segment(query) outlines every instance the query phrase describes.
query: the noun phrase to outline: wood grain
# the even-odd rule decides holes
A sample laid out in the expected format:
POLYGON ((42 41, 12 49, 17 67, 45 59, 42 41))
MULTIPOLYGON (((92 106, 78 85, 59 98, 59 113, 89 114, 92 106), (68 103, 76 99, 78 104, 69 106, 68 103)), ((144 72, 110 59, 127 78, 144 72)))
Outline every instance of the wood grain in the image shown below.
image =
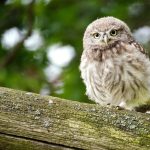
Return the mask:
POLYGON ((116 110, 116 108, 103 107, 95 104, 88 104, 76 102, 48 96, 41 96, 37 94, 21 91, 5 88, 0 87, 0 149, 5 150, 26 150, 55 149, 66 150, 79 149, 100 150, 104 150, 108 149, 115 150, 131 149, 136 150, 146 150, 150 149, 150 115, 130 111, 120 110, 116 110))

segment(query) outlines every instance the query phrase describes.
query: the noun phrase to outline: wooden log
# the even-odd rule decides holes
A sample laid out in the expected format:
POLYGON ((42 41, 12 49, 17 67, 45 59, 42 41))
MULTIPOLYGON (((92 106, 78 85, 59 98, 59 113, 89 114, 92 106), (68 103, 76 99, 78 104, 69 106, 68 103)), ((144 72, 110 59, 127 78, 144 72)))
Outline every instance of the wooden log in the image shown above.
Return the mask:
POLYGON ((41 96, 37 94, 15 90, 1 87, 0 90, 0 150, 40 150, 44 149, 49 150, 67 150, 78 149, 101 150, 150 150, 150 115, 148 114, 122 110, 116 110, 116 108, 103 107, 95 104, 88 104, 72 101, 62 99, 54 97, 46 96, 41 96))

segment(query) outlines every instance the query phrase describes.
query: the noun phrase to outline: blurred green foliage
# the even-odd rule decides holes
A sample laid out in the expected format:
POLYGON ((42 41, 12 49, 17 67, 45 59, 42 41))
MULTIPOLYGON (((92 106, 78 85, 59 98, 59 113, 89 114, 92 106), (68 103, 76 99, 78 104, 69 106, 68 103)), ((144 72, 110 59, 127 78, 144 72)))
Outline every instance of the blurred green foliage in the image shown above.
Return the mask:
POLYGON ((146 0, 86 0, 39 0, 31 1, 31 4, 29 0, 6 0, 0 2, 0 28, 1 40, 2 40, 4 32, 11 28, 16 27, 21 30, 27 30, 26 37, 15 46, 7 50, 1 43, 0 50, 0 65, 1 69, 0 74, 0 86, 3 86, 18 89, 39 93, 41 89, 45 86, 49 88, 51 95, 73 100, 88 102, 87 98, 84 93, 85 93, 85 88, 80 77, 79 67, 81 52, 82 54, 82 39, 84 31, 87 25, 94 20, 101 17, 106 16, 114 16, 123 20, 130 26, 132 31, 140 27, 145 25, 150 26, 150 1, 146 0), (57 81, 55 82, 48 82, 45 76, 44 72, 44 68, 48 65, 47 52, 47 46, 60 42, 64 45, 71 45, 75 48, 76 54, 75 58, 71 62, 67 67, 63 67, 63 72, 58 80, 63 82, 63 86, 56 86, 57 81), (38 50, 34 51, 29 51, 24 47, 23 43, 31 34, 34 29, 38 29, 41 33, 43 40, 43 45, 38 50), (62 90, 62 94, 55 91, 62 90), (22 3, 26 2, 26 4, 22 3))

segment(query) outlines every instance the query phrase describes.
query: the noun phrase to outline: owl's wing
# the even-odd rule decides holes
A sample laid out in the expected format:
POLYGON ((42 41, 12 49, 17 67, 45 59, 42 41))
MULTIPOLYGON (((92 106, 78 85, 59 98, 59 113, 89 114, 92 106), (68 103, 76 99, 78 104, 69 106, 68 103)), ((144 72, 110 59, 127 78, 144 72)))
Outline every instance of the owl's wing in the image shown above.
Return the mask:
POLYGON ((145 55, 147 56, 145 57, 149 57, 148 53, 139 43, 134 40, 133 40, 129 42, 130 44, 136 47, 139 51, 145 55))

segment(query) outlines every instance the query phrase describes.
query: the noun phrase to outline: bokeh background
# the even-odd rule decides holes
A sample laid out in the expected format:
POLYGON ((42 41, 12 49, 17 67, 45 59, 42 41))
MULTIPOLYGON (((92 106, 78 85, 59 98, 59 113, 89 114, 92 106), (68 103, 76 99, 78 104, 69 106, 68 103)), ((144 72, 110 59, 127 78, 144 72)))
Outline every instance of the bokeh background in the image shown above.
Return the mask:
POLYGON ((150 50, 150 0, 140 0, 142 1, 134 0, 1 0, 0 3, 0 77, 0 86, 23 90, 31 92, 39 93, 42 95, 50 95, 83 102, 89 102, 88 98, 85 95, 85 88, 80 78, 79 65, 82 52, 82 39, 85 29, 89 23, 98 18, 105 16, 114 16, 123 20, 129 25, 137 41, 143 44, 146 49, 150 50))

